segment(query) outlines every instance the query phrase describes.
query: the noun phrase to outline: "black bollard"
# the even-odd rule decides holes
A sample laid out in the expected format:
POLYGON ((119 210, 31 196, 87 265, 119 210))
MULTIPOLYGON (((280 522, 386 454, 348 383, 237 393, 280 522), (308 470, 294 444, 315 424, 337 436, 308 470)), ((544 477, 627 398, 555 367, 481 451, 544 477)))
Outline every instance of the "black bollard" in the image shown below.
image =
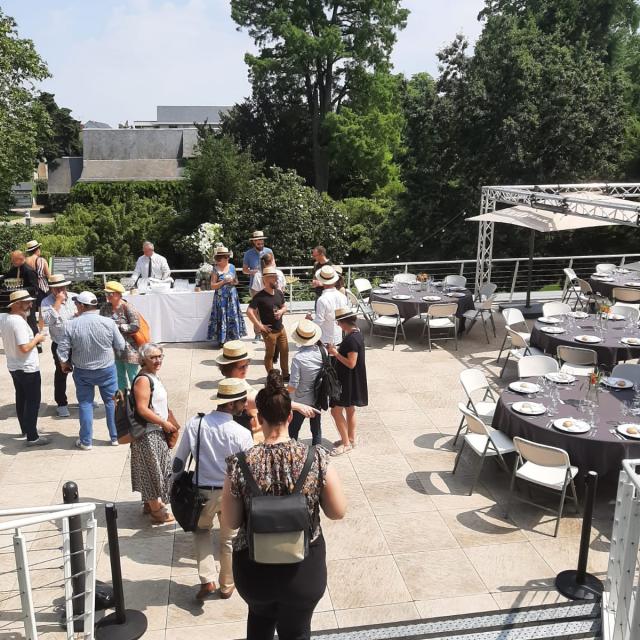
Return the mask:
POLYGON ((147 629, 147 618, 142 612, 125 608, 124 595, 121 569, 116 506, 112 503, 106 503, 105 510, 112 579, 115 608, 115 612, 105 617, 97 623, 95 636, 96 640, 136 640, 144 635, 147 629))
POLYGON ((604 587, 602 582, 595 576, 586 572, 587 567, 591 529, 597 484, 598 474, 593 471, 589 471, 586 480, 586 488, 585 509, 581 534, 580 547, 577 570, 567 570, 558 574, 555 582, 557 590, 564 596, 573 600, 600 601, 604 587))

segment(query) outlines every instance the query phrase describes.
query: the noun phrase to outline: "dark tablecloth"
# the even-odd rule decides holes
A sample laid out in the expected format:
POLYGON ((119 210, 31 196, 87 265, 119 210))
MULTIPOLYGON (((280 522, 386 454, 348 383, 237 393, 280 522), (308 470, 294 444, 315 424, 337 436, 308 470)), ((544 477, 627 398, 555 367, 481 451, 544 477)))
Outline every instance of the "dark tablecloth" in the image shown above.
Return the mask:
MULTIPOLYGON (((586 396, 586 379, 572 385, 559 385, 561 390, 560 397, 565 404, 559 404, 558 415, 551 418, 547 415, 535 417, 519 414, 513 410, 509 403, 526 400, 527 396, 506 390, 499 399, 492 423, 493 427, 502 431, 512 438, 518 436, 542 444, 562 448, 568 452, 572 464, 578 467, 582 476, 592 469, 602 476, 619 473, 623 459, 640 456, 640 441, 626 440, 622 441, 608 431, 622 423, 640 423, 640 417, 623 417, 622 412, 622 404, 624 400, 632 400, 633 390, 610 392, 600 391, 596 419, 597 433, 592 439, 588 434, 569 434, 547 426, 551 419, 572 417, 578 419, 587 419, 578 409, 578 402, 586 396)), ((549 398, 542 397, 530 401, 550 405, 549 398)))
POLYGON ((372 291, 370 295, 370 301, 386 302, 390 302, 397 305, 399 310, 400 316, 405 319, 411 318, 427 311, 431 304, 442 303, 450 303, 454 302, 458 304, 457 316, 462 317, 465 312, 475 308, 472 293, 466 289, 464 291, 464 297, 459 298, 446 296, 442 294, 441 288, 437 288, 437 291, 416 290, 408 285, 399 283, 395 283, 394 288, 389 290, 390 294, 377 294, 372 291), (429 302, 422 300, 422 296, 441 296, 441 300, 435 302, 429 302), (394 300, 392 296, 398 294, 405 295, 410 295, 411 298, 407 300, 394 300))
MULTIPOLYGON (((619 287, 626 287, 628 282, 640 282, 640 273, 636 271, 630 271, 629 273, 623 274, 615 273, 613 276, 613 281, 604 281, 596 277, 592 276, 589 278, 589 282, 594 292, 598 293, 604 297, 611 299, 613 299, 613 289, 619 287)), ((640 286, 631 286, 628 288, 636 288, 640 289, 640 286)))
POLYGON ((619 362, 640 357, 640 347, 630 347, 620 342, 621 337, 629 337, 629 331, 625 329, 625 321, 608 321, 608 325, 603 342, 595 344, 582 343, 574 339, 576 335, 598 335, 595 328, 595 319, 593 315, 583 320, 578 320, 578 328, 567 331, 561 334, 549 334, 539 330, 543 326, 551 326, 536 321, 531 334, 531 345, 555 357, 558 344, 594 350, 598 357, 598 364, 610 369, 619 362))

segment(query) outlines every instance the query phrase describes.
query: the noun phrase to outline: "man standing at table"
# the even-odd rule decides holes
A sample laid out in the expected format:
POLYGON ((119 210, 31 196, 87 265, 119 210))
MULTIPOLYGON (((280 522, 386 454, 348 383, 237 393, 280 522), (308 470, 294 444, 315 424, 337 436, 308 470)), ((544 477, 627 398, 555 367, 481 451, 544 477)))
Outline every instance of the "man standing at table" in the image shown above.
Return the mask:
POLYGON ((171 272, 167 260, 159 254, 155 253, 153 243, 146 241, 142 244, 143 255, 138 258, 135 268, 132 274, 135 282, 142 278, 148 279, 153 278, 159 280, 166 280, 170 278, 171 272))
POLYGON ((316 304, 323 291, 323 284, 316 279, 315 275, 324 265, 332 265, 331 261, 326 254, 326 250, 324 246, 318 245, 312 251, 312 257, 314 261, 312 273, 313 274, 312 283, 315 292, 316 304))
POLYGON ((335 319, 335 313, 337 309, 343 308, 347 308, 349 304, 346 296, 336 289, 336 284, 339 279, 339 275, 332 266, 326 265, 315 273, 315 279, 323 285, 323 293, 317 301, 316 307, 315 322, 321 327, 322 331, 321 341, 326 345, 331 344, 336 346, 342 342, 342 332, 335 319))
POLYGON ((261 265, 260 260, 263 255, 267 253, 273 253, 270 248, 265 247, 265 243, 266 237, 262 231, 253 231, 250 241, 253 246, 244 253, 242 270, 244 274, 249 275, 250 280, 249 284, 250 292, 253 298, 255 294, 252 288, 255 273, 261 272, 261 265))
POLYGON ((93 404, 95 388, 97 386, 105 406, 106 418, 112 445, 118 445, 115 418, 114 396, 118 388, 114 352, 121 352, 125 347, 125 341, 113 319, 99 315, 97 298, 92 292, 84 291, 75 298, 75 303, 78 309, 78 317, 69 322, 57 347, 62 370, 68 372, 72 370, 79 404, 80 422, 80 433, 75 445, 82 450, 90 450, 92 446, 93 424, 93 404))
POLYGON ((40 310, 45 324, 48 327, 51 339, 51 349, 55 365, 54 382, 54 397, 57 407, 57 417, 70 417, 66 392, 68 372, 62 370, 57 352, 58 343, 62 338, 66 324, 77 315, 77 308, 74 301, 76 294, 67 291, 67 287, 72 283, 60 274, 51 274, 48 279, 50 294, 43 299, 40 310))

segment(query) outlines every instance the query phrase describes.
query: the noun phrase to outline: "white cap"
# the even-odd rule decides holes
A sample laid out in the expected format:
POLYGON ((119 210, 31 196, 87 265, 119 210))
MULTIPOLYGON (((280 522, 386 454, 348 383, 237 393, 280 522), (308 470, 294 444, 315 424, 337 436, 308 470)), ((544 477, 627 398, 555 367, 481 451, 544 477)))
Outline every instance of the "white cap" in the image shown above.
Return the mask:
POLYGON ((96 306, 98 303, 96 296, 92 292, 88 291, 83 291, 75 298, 75 302, 77 302, 85 305, 96 306))

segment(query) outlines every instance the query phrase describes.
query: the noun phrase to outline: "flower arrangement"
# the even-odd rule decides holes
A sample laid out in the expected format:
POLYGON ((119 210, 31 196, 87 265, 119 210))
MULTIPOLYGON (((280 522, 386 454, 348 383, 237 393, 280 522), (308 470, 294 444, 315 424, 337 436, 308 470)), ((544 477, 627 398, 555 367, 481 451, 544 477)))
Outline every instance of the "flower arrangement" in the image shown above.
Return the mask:
POLYGON ((424 272, 419 274, 416 277, 418 282, 427 282, 429 279, 429 274, 424 272))

